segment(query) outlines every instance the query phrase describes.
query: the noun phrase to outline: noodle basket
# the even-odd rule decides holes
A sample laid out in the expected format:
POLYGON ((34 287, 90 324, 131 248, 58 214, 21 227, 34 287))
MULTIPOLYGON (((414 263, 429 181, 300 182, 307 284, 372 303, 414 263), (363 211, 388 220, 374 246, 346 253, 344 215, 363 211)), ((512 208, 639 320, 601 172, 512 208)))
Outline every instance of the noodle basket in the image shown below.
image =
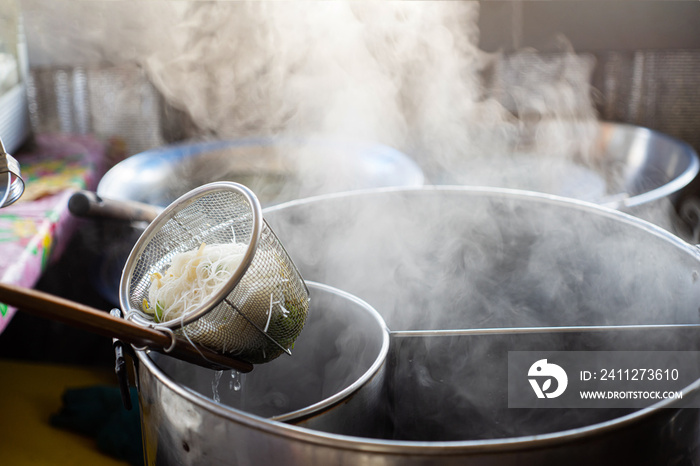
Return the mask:
POLYGON ((252 191, 240 184, 229 182, 216 182, 194 189, 170 204, 146 229, 133 248, 123 271, 120 286, 120 303, 128 318, 140 324, 159 329, 168 329, 192 342, 225 354, 231 354, 255 364, 270 361, 284 352, 289 353, 306 320, 309 302, 308 289, 294 264, 274 233, 263 219, 260 204, 252 191), (240 262, 220 286, 208 293, 202 293, 201 299, 174 318, 166 319, 159 303, 149 302, 149 291, 156 281, 167 274, 176 257, 186 254, 195 255, 205 247, 224 247, 235 246, 241 255, 240 262))

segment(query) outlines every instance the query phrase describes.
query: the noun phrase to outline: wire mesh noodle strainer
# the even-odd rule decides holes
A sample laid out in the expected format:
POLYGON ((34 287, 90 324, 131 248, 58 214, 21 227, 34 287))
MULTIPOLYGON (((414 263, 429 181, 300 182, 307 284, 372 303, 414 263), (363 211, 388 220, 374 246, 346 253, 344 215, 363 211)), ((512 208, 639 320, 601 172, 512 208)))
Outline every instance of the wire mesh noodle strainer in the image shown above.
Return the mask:
POLYGON ((192 190, 169 205, 146 229, 133 248, 124 268, 120 284, 120 303, 128 318, 140 324, 155 328, 166 327, 195 343, 225 354, 231 354, 255 364, 270 361, 289 349, 303 328, 308 311, 309 301, 308 289, 294 264, 277 238, 263 218, 260 203, 252 192, 244 186, 233 182, 215 182, 192 190), (205 245, 239 245, 244 252, 240 263, 221 287, 205 296, 198 305, 187 307, 185 312, 169 321, 160 308, 153 312, 162 303, 149 303, 149 294, 154 278, 166 275, 174 257, 190 251, 197 251, 205 245))

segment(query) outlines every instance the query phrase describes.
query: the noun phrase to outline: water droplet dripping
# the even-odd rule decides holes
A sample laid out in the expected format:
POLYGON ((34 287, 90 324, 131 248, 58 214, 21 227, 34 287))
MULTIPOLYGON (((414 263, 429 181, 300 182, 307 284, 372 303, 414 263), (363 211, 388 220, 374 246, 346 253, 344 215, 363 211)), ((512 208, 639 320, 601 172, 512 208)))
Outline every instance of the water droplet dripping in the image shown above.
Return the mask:
POLYGON ((218 403, 220 402, 220 398, 218 389, 220 380, 223 374, 223 371, 216 371, 214 375, 214 377, 212 381, 212 386, 213 400, 218 403))
POLYGON ((229 382, 229 389, 231 389, 235 391, 239 391, 241 389, 242 383, 242 374, 238 371, 232 371, 231 374, 231 379, 229 382))

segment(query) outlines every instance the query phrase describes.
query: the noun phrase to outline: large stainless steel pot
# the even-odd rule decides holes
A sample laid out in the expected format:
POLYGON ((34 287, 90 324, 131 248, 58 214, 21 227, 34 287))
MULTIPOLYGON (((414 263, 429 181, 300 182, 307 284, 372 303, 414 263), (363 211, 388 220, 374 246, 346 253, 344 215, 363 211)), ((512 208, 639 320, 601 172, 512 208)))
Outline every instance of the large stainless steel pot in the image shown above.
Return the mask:
POLYGON ((144 354, 139 354, 138 376, 145 444, 149 464, 439 464, 504 465, 541 464, 682 464, 700 461, 700 421, 697 410, 700 380, 685 387, 683 401, 669 400, 637 410, 507 409, 505 361, 509 350, 620 349, 698 349, 697 338, 671 332, 592 334, 498 335, 478 337, 460 335, 460 328, 648 323, 697 323, 700 298, 700 255, 697 248, 653 225, 620 212, 585 203, 526 192, 492 189, 426 187, 418 189, 390 189, 330 195, 292 202, 266 209, 265 215, 307 279, 321 281, 352 292, 377 308, 393 331, 383 389, 383 410, 362 413, 382 428, 379 433, 340 435, 346 414, 328 410, 324 427, 307 428, 274 421, 222 405, 176 382, 144 354))

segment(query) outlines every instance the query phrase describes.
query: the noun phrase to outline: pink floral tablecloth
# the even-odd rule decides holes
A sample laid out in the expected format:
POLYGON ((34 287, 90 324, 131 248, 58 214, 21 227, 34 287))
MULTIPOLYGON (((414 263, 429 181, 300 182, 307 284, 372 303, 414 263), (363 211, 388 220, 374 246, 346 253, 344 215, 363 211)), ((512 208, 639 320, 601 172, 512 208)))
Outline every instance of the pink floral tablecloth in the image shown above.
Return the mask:
MULTIPOLYGON (((102 163, 105 159, 106 144, 90 136, 56 135, 40 135, 30 152, 13 154, 20 163, 22 176, 25 181, 25 192, 18 202, 0 210, 0 281, 33 288, 50 261, 60 257, 73 232, 76 220, 68 211, 68 200, 76 189, 94 189, 103 171, 102 163)), ((1 334, 17 310, 0 303, 0 332, 1 334)))

